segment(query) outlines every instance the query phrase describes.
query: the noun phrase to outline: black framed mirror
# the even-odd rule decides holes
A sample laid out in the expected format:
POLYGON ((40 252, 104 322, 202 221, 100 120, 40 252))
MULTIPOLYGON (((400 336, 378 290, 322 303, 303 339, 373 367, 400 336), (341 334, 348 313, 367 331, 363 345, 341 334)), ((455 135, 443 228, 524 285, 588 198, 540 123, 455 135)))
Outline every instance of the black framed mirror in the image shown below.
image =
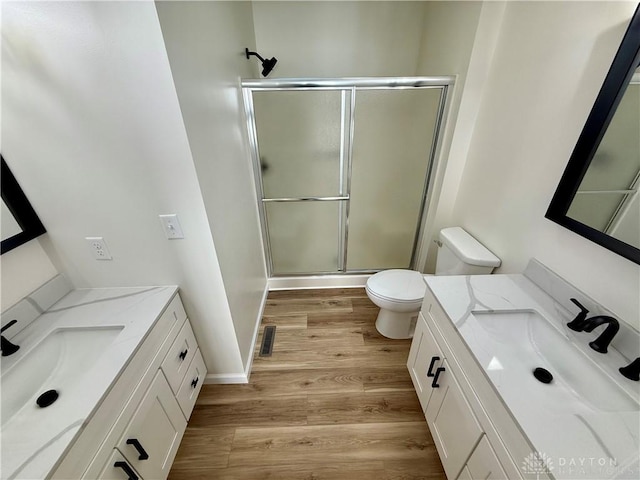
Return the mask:
POLYGON ((1 166, 0 177, 1 182, 2 210, 1 214, 2 226, 1 255, 43 234, 46 230, 15 178, 11 172, 2 155, 0 155, 1 166))
POLYGON ((634 13, 615 57, 585 124, 545 216, 549 219, 594 242, 636 263, 640 263, 640 184, 640 5, 634 13))

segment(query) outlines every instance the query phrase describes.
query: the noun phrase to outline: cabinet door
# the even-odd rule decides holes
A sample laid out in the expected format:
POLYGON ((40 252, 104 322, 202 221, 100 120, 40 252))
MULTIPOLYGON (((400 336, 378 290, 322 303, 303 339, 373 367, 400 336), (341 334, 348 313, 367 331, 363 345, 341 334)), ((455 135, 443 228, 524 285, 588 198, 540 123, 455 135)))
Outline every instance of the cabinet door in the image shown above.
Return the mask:
POLYGON ((167 477, 182 437, 186 427, 186 421, 178 404, 161 370, 159 370, 127 427, 117 446, 127 460, 143 478, 152 479, 163 479, 167 477))
POLYGON ((139 478, 138 474, 117 449, 114 449, 111 456, 106 463, 102 471, 96 476, 97 480, 138 480, 139 478))
POLYGON ((467 467, 465 466, 458 477, 457 480, 477 480, 472 477, 467 467))
POLYGON ((458 476, 483 432, 449 366, 448 361, 444 360, 442 365, 437 372, 435 385, 425 415, 432 435, 443 465, 447 478, 453 479, 458 476))
POLYGON ((486 436, 484 434, 467 463, 467 467, 471 475, 474 480, 503 480, 508 478, 502 467, 486 436))
POLYGON ((443 355, 436 342, 421 312, 418 317, 409 355, 407 365, 412 380, 422 407, 425 412, 433 390, 431 386, 434 373, 438 368, 442 366, 443 359, 443 355))

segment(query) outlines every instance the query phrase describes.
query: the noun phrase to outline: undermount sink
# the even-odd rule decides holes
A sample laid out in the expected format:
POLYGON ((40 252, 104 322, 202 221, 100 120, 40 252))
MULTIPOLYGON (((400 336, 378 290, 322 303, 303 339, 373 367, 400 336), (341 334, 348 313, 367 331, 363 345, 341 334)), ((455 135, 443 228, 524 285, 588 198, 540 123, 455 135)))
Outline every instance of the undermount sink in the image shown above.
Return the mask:
POLYGON ((639 411, 640 407, 634 399, 563 333, 535 310, 516 310, 512 311, 476 311, 472 312, 485 337, 480 341, 471 343, 470 347, 492 380, 513 389, 527 392, 528 400, 546 408, 550 412, 575 412, 577 408, 608 412, 639 411), (537 368, 544 368, 554 376, 550 384, 541 383, 531 373, 537 368))
MULTIPOLYGON (((119 334, 123 326, 111 327, 61 328, 50 333, 43 340, 12 363, 10 359, 3 361, 4 367, 2 373, 1 423, 2 428, 24 409, 43 411, 36 404, 36 399, 43 393, 49 390, 56 390, 59 394, 58 402, 64 402, 65 394, 80 382, 83 376, 119 334)), ((22 345, 22 350, 29 347, 22 345)))

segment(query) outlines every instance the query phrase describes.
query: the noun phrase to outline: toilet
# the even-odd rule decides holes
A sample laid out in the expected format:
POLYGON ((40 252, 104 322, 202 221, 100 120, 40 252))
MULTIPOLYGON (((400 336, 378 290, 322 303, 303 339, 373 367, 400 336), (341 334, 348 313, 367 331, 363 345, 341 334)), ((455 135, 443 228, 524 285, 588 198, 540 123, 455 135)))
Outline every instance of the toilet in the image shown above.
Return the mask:
MULTIPOLYGON (((404 339, 411 338, 426 289, 424 275, 416 271, 403 269, 391 269, 376 273, 369 278, 366 284, 366 292, 370 300, 380 308, 375 327, 381 335, 393 339, 404 339)), ((459 227, 451 227, 440 230, 436 266, 436 275, 467 275, 490 274, 502 261, 463 229, 459 227)))

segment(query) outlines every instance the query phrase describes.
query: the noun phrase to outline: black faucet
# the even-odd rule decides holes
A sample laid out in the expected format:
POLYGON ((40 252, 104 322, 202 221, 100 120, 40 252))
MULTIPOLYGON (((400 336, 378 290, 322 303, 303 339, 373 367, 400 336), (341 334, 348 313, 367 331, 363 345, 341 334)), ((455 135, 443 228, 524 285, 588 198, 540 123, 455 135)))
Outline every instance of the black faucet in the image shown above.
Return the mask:
POLYGON ((603 315, 597 315, 586 320, 582 330, 586 332, 592 332, 597 327, 604 324, 608 324, 603 333, 595 340, 589 343, 589 346, 594 350, 600 353, 607 353, 607 348, 619 329, 619 323, 615 318, 603 315))
MULTIPOLYGON (((2 351, 2 356, 8 356, 14 354, 21 347, 12 343, 3 336, 0 336, 0 343, 1 343, 0 347, 2 351)), ((14 319, 9 322, 3 327, 0 329, 0 333, 4 332, 4 331, 18 322, 14 319)))
POLYGON ((583 331, 586 321, 586 317, 589 312, 579 301, 574 298, 570 298, 570 301, 579 307, 581 311, 577 315, 572 321, 567 324, 567 327, 573 330, 578 332, 583 331))
POLYGON ((630 380, 639 381, 640 379, 640 357, 638 357, 628 365, 624 367, 619 368, 620 373, 630 380))

